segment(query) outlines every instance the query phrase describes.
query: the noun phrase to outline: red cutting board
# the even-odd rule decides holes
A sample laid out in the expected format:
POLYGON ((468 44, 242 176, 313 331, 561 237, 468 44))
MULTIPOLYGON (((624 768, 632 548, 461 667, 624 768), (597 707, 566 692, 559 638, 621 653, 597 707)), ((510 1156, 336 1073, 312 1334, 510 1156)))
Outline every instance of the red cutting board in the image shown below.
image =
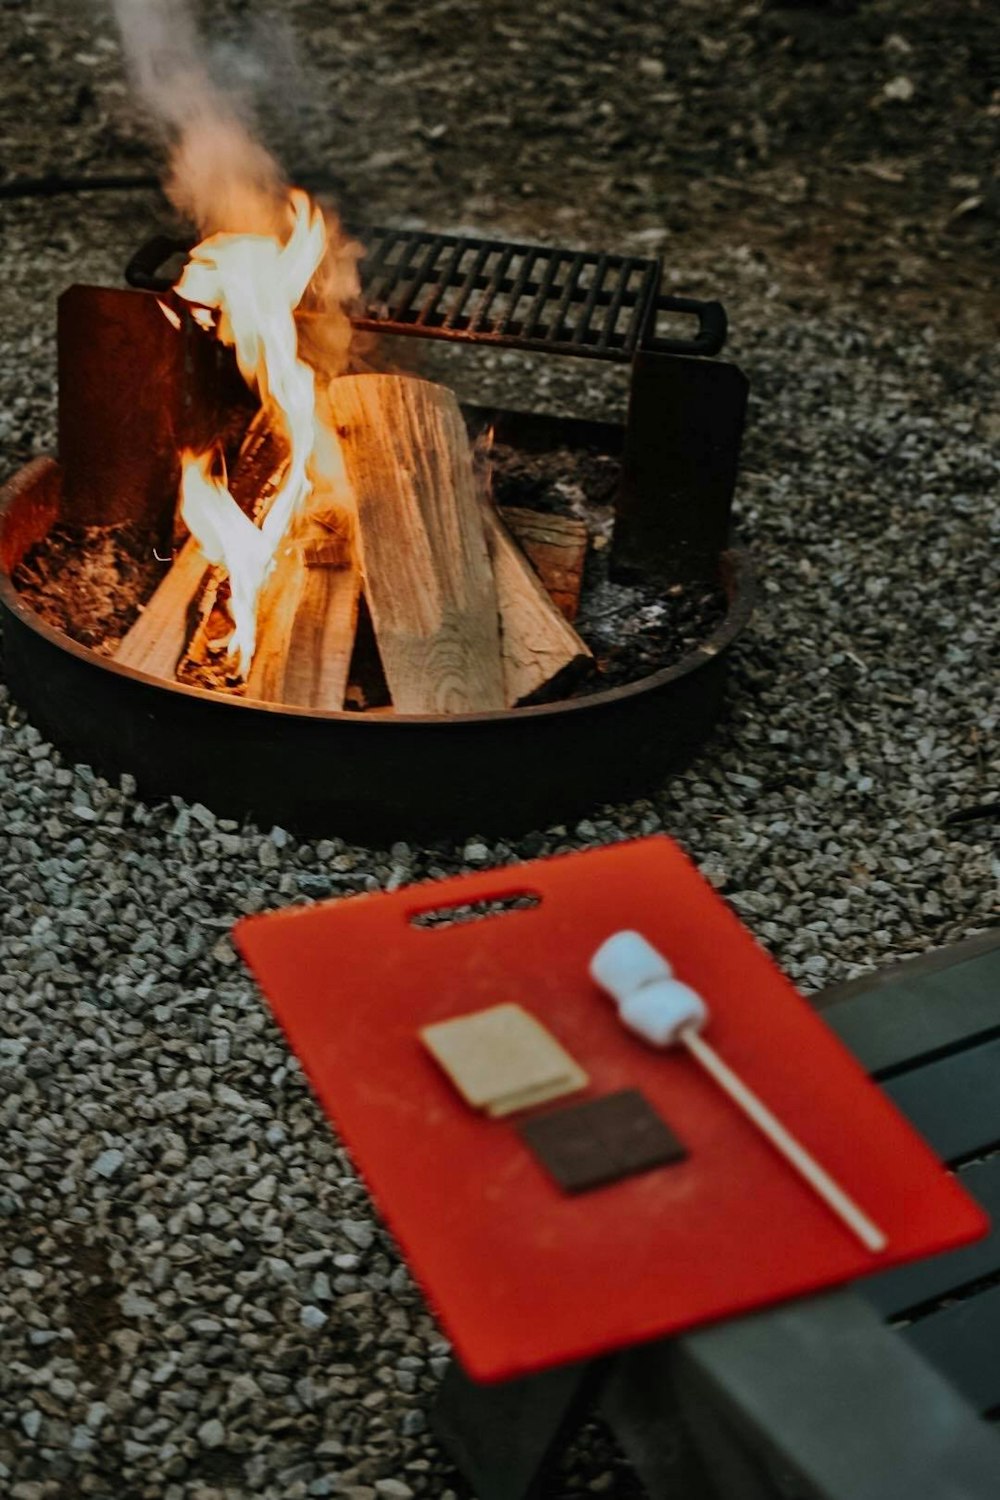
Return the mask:
POLYGON ((328 1114, 335 1123, 470 1375, 480 1381, 502 1380, 582 1359, 820 1288, 978 1238, 989 1226, 985 1217, 672 841, 658 837, 490 872, 246 919, 234 933, 328 1114), (418 1027, 499 1003, 518 1002, 541 1020, 591 1076, 590 1088, 570 1103, 626 1087, 638 1087, 688 1147, 688 1159, 575 1197, 564 1196, 521 1141, 511 1120, 489 1120, 466 1106, 418 1040, 418 1027), (888 1234, 889 1250, 875 1258, 860 1246, 686 1054, 654 1051, 621 1027, 613 1005, 588 978, 588 959, 607 935, 626 927, 639 930, 671 959, 679 978, 703 994, 712 1012, 706 1036, 888 1234), (469 922, 417 928, 410 919, 423 911, 521 894, 537 895, 539 905, 469 922))

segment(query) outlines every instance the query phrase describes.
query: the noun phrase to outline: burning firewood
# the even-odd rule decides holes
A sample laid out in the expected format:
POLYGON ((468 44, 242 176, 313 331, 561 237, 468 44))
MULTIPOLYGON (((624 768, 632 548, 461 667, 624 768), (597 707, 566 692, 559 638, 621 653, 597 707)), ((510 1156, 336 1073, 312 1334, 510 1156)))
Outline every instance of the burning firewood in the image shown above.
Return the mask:
MULTIPOLYGON (((189 536, 159 587, 119 647, 115 660, 151 674, 207 687, 242 690, 250 697, 305 707, 336 709, 342 708, 353 643, 360 584, 343 512, 319 491, 312 496, 308 519, 280 552, 261 599, 257 649, 245 685, 226 664, 226 647, 231 626, 225 603, 227 588, 224 569, 209 566, 197 541, 189 536)), ((266 415, 260 411, 249 426, 231 477, 231 493, 244 512, 260 522, 283 479, 288 463, 287 445, 271 430, 266 415)))
MULTIPOLYGON (((196 538, 188 537, 181 547, 171 567, 119 645, 114 659, 119 663, 160 678, 172 679, 200 618, 209 612, 223 575, 220 570, 211 568, 196 538)), ((232 474, 232 494, 245 513, 257 517, 262 514, 279 485, 288 461, 287 446, 273 433, 263 412, 259 410, 247 428, 232 474)))
MULTIPOLYGON (((232 625, 225 568, 209 565, 196 539, 191 536, 117 651, 116 660, 153 675, 281 704, 337 711, 344 705, 358 616, 362 579, 395 712, 435 713, 500 709, 556 690, 591 659, 591 653, 561 614, 492 506, 481 501, 466 430, 452 392, 403 376, 338 377, 331 385, 330 428, 337 433, 336 451, 328 455, 332 475, 315 474, 313 492, 278 551, 258 602, 256 647, 249 672, 242 678, 228 653, 232 625)), ((260 524, 285 477, 287 449, 260 412, 249 428, 231 476, 231 494, 243 512, 260 524)), ((569 568, 552 572, 553 520, 515 512, 512 519, 548 566, 552 586, 564 585, 581 541, 575 533, 564 542, 569 568)))
POLYGON ((341 511, 314 513, 298 538, 282 548, 261 598, 257 646, 246 682, 247 696, 286 705, 337 711, 343 707, 356 630, 361 584, 359 571, 354 561, 352 538, 341 511))
POLYGON ((330 403, 357 518, 359 555, 366 595, 395 711, 426 714, 501 709, 505 706, 497 595, 486 540, 468 436, 455 396, 444 388, 407 376, 365 374, 335 378, 329 388, 330 403))
POLYGON ((210 567, 197 541, 190 537, 182 546, 171 567, 118 646, 114 659, 118 663, 155 677, 171 680, 193 627, 192 612, 208 581, 210 567))
POLYGON ((403 376, 365 375, 335 379, 329 389, 331 408, 357 513, 359 549, 366 595, 394 707, 398 712, 435 713, 508 708, 571 676, 591 659, 590 651, 556 608, 534 571, 489 504, 481 501, 467 432, 454 393, 426 382, 403 376))

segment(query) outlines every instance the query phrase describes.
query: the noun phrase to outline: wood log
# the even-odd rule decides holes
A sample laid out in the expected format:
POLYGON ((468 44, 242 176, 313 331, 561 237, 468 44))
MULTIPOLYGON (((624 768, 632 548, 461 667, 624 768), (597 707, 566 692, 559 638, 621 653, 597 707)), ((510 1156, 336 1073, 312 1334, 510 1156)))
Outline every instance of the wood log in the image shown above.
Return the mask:
POLYGON ((331 710, 343 709, 351 665, 361 589, 361 571, 355 567, 344 569, 307 566, 305 584, 293 630, 280 693, 276 700, 285 704, 331 710))
MULTIPOLYGON (((209 566, 195 538, 189 537, 150 601, 123 641, 116 658, 162 678, 285 704, 322 709, 342 709, 352 652, 361 578, 353 562, 353 526, 322 476, 318 476, 308 514, 301 519, 279 556, 261 599, 257 651, 246 683, 232 673, 225 651, 231 625, 226 607, 227 587, 225 569, 209 566)), ((231 477, 230 490, 240 507, 258 522, 265 516, 286 472, 287 452, 284 441, 269 429, 266 416, 259 412, 248 430, 231 477)))
POLYGON ((367 600, 395 710, 400 713, 435 714, 503 709, 506 703, 501 655, 498 601, 467 432, 454 394, 443 388, 408 376, 366 374, 337 377, 327 388, 357 517, 359 554, 367 600))
POLYGON ((483 501, 483 511, 496 583, 500 613, 505 702, 508 707, 544 696, 555 696, 593 663, 592 652, 562 614, 490 502, 483 501))
POLYGON ((274 569, 262 592, 258 614, 257 646, 245 686, 247 696, 281 704, 339 712, 344 706, 358 619, 361 579, 356 560, 356 530, 338 445, 328 426, 318 437, 312 463, 312 488, 303 513, 296 517, 275 561, 274 569))
POLYGON ((343 708, 356 629, 361 584, 360 572, 344 549, 342 539, 312 538, 318 526, 311 524, 307 539, 294 539, 282 548, 260 600, 257 646, 245 687, 246 696, 280 704, 337 711, 343 708))
POLYGON ((113 658, 116 662, 155 677, 172 680, 180 658, 197 622, 197 605, 211 570, 199 544, 190 536, 175 558, 172 565, 120 643, 113 658))
POLYGON ((503 521, 531 563, 553 601, 567 620, 573 622, 578 610, 589 537, 585 523, 574 517, 556 514, 548 514, 515 506, 502 506, 499 511, 503 521))

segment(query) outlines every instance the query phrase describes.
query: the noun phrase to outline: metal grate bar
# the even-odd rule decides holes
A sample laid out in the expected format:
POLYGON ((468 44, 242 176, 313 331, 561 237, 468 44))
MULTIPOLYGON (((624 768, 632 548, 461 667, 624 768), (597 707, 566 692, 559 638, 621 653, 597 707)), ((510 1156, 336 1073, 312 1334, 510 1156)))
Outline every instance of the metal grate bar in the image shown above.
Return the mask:
MULTIPOLYGON (((649 327, 655 324, 655 304, 660 282, 660 268, 656 262, 646 263, 640 286, 636 294, 633 311, 625 333, 625 343, 628 348, 636 348, 645 335, 649 327)), ((644 265, 642 261, 637 261, 636 265, 644 265)))
POLYGON ((365 279, 370 288, 374 283, 376 276, 382 271, 388 254, 401 238, 400 232, 391 230, 382 232, 373 254, 367 257, 364 263, 365 279))
POLYGON ((550 253, 548 264, 526 318, 521 326, 521 336, 526 338, 534 336, 544 309, 552 294, 552 289, 556 274, 565 256, 563 251, 555 251, 550 253))
POLYGON ((587 262, 594 259, 582 251, 575 255, 568 269, 565 281, 556 310, 545 334, 549 342, 556 342, 560 341, 571 301, 578 296, 577 289, 580 274, 587 262))
POLYGON ((418 246, 426 236, 415 236, 405 237, 401 234, 396 236, 397 241, 403 240, 403 249, 398 259, 386 265, 383 260, 382 272, 378 278, 369 284, 366 294, 370 304, 384 301, 388 306, 390 299, 390 293, 399 283, 410 266, 418 246))
POLYGON ((507 246, 500 254, 478 307, 469 320, 468 327, 469 332, 480 332, 490 309, 502 284, 515 252, 516 246, 507 246))
POLYGON ((393 316, 398 319, 404 318, 408 312, 416 294, 424 289, 445 242, 441 236, 435 236, 420 263, 411 280, 408 288, 399 300, 393 303, 393 316))
POLYGON ((592 342, 590 322, 594 312, 603 281, 609 267, 609 258, 605 255, 600 255, 596 261, 592 281, 581 312, 573 331, 573 340, 578 343, 592 342))
POLYGON ((601 335, 602 341, 607 345, 617 342, 624 343, 623 335, 616 333, 616 327, 622 306, 625 301, 629 282, 635 262, 633 258, 628 258, 622 264, 619 270, 617 285, 610 300, 601 335))
POLYGON ((469 248, 466 242, 459 240, 455 244, 437 283, 415 319, 418 326, 424 326, 434 317, 442 297, 447 289, 458 284, 458 273, 462 260, 469 248))
POLYGON ((501 321, 495 323, 494 332, 503 335, 510 334, 516 330, 515 314, 529 281, 529 276, 540 252, 532 249, 522 255, 520 268, 509 295, 506 312, 501 321))
POLYGON ((442 326, 447 329, 457 329, 459 320, 462 316, 470 295, 478 284, 491 250, 489 243, 481 243, 478 248, 475 258, 463 282, 456 301, 446 317, 442 326))

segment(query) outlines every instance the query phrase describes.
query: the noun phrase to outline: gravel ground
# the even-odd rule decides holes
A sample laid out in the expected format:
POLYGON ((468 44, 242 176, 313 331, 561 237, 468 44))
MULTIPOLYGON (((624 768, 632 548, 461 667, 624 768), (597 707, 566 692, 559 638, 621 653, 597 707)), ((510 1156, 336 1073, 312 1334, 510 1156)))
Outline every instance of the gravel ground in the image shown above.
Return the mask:
MULTIPOLYGON (((995 822, 948 825, 948 814, 997 791, 995 659, 997 437, 986 265, 997 213, 985 170, 998 108, 987 87, 996 30, 985 5, 952 9, 899 1, 790 8, 688 0, 666 28, 646 5, 494 6, 478 28, 461 5, 369 5, 287 4, 279 60, 289 68, 293 40, 335 102, 303 86, 300 107, 283 122, 290 160, 333 163, 371 216, 664 252, 676 286, 725 296, 754 394, 740 490, 739 526, 764 571, 760 610, 737 658, 729 716, 692 767, 638 801, 514 841, 368 849, 221 822, 204 806, 142 804, 128 780, 115 787, 59 758, 0 691, 0 924, 3 1092, 0 1096, 0 1490, 12 1500, 202 1500, 447 1497, 466 1493, 425 1432, 446 1348, 233 952, 226 934, 238 914, 663 830, 676 838, 807 991, 973 932, 997 920, 995 822)), ((0 294, 0 445, 5 473, 54 442, 53 298, 73 278, 117 283, 124 256, 162 212, 153 193, 5 203, 0 294)), ((147 170, 154 161, 127 98, 113 36, 103 15, 69 1, 6 4, 2 58, 5 175, 147 170)), ((463 396, 607 414, 621 406, 621 381, 585 364, 527 375, 522 362, 477 358, 462 365, 463 396)), ((634 1483, 596 1426, 573 1448, 552 1495, 632 1494, 634 1483)), ((249 31, 257 6, 212 7, 232 37, 249 31)))

